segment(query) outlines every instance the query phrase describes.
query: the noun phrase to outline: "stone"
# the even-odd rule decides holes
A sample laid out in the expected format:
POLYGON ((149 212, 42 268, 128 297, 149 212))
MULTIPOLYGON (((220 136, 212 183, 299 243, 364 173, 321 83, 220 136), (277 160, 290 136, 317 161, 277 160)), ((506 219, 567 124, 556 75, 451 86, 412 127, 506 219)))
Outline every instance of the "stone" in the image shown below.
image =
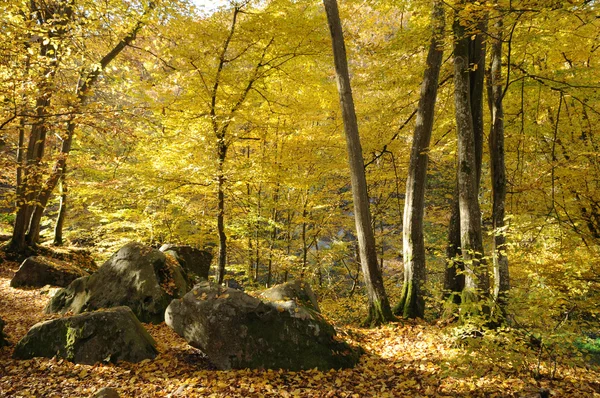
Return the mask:
POLYGON ((36 324, 28 332, 16 345, 13 355, 14 359, 30 359, 36 357, 55 357, 64 358, 74 363, 90 365, 101 362, 110 362, 115 363, 119 361, 139 362, 145 359, 154 359, 158 353, 155 342, 128 307, 119 307, 110 309, 92 312, 47 321, 36 324))
POLYGON ((46 306, 46 313, 63 313, 70 311, 76 314, 86 311, 123 306, 130 307, 139 320, 146 323, 161 323, 164 319, 164 312, 172 299, 181 297, 188 291, 188 281, 182 268, 175 260, 160 251, 135 242, 131 242, 124 246, 99 268, 97 272, 89 276, 76 279, 67 287, 58 291, 46 306))
POLYGON ((317 312, 299 304, 294 300, 272 302, 262 300, 235 289, 213 285, 205 281, 198 284, 181 299, 173 300, 167 309, 165 316, 166 323, 192 346, 203 351, 214 365, 219 369, 284 369, 296 371, 316 368, 323 370, 346 368, 355 366, 361 354, 344 342, 337 340, 335 329, 317 312))
POLYGON ((319 306, 317 300, 317 298, 309 284, 307 282, 300 280, 293 281, 277 285, 260 293, 261 298, 271 301, 284 301, 293 300, 297 302, 301 305, 309 308, 317 312, 320 312, 319 306))
POLYGON ((199 249, 186 245, 176 245, 164 244, 159 250, 174 257, 191 278, 196 277, 202 279, 208 279, 211 264, 213 256, 211 252, 199 249))
POLYGON ((87 272, 75 266, 63 261, 52 258, 40 256, 32 256, 23 261, 19 268, 10 282, 10 286, 14 288, 29 287, 39 288, 48 285, 61 287, 65 287, 78 278, 89 275, 87 272))
POLYGON ((106 387, 99 390, 89 398, 119 398, 119 395, 116 389, 106 387))
POLYGON ((224 284, 226 287, 238 290, 244 291, 244 287, 238 282, 234 279, 229 278, 224 280, 224 284))

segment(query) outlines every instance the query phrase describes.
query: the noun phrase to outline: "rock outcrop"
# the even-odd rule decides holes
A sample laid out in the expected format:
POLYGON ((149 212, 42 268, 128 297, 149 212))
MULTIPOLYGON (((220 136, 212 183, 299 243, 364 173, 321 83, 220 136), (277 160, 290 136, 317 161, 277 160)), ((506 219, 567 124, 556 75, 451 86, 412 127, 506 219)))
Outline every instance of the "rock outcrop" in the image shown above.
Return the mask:
POLYGON ((100 362, 115 362, 120 361, 137 362, 147 359, 153 359, 157 354, 156 343, 128 307, 120 307, 111 309, 93 312, 56 319, 36 324, 28 332, 16 345, 13 355, 15 359, 29 359, 35 357, 61 357, 78 364, 94 364, 100 362))
POLYGON ((307 282, 300 280, 295 280, 293 281, 277 285, 269 289, 265 290, 260 294, 261 298, 274 302, 292 300, 303 306, 311 309, 317 312, 320 312, 316 296, 307 282))
POLYGON ((235 289, 212 285, 208 282, 201 282, 182 299, 174 300, 167 309, 165 316, 165 322, 191 345, 203 351, 217 368, 222 369, 260 368, 298 370, 318 368, 324 370, 353 367, 358 361, 359 353, 344 342, 337 340, 334 328, 317 312, 301 305, 295 300, 270 302, 262 300, 235 289))
POLYGON ((138 243, 133 242, 126 245, 117 252, 92 275, 74 280, 68 287, 58 291, 46 307, 46 313, 64 312, 71 311, 76 314, 81 312, 120 306, 129 306, 140 321, 144 322, 161 323, 164 319, 164 312, 172 299, 181 297, 187 292, 188 282, 185 273, 179 264, 172 258, 157 250, 138 243))
POLYGON ((211 263, 213 256, 211 252, 199 249, 186 245, 173 245, 165 244, 159 250, 165 253, 172 255, 179 263, 191 279, 197 278, 202 279, 208 279, 211 263))
POLYGON ((48 285, 61 287, 65 287, 78 278, 90 275, 87 272, 76 266, 61 260, 40 256, 33 256, 27 258, 21 265, 10 282, 10 286, 14 288, 29 287, 39 288, 48 285))

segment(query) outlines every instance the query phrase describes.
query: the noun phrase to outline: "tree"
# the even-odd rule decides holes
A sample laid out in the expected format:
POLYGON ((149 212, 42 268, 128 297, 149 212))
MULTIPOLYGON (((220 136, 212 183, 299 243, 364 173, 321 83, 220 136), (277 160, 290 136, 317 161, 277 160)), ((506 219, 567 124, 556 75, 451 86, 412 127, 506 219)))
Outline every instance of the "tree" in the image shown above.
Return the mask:
POLYGON ((510 285, 508 262, 506 251, 505 216, 506 182, 505 150, 504 143, 504 119, 503 100, 507 89, 504 85, 502 78, 503 21, 502 16, 498 15, 492 32, 490 36, 491 44, 489 72, 487 77, 488 89, 488 97, 491 119, 489 141, 490 165, 492 184, 492 225, 493 231, 492 254, 494 274, 494 297, 499 306, 504 306, 510 285))
POLYGON ((489 277, 483 260, 483 251, 474 251, 473 246, 480 246, 476 241, 481 241, 481 250, 483 250, 483 239, 481 229, 481 213, 478 200, 481 178, 483 151, 483 102, 485 67, 486 47, 485 33, 488 18, 485 8, 476 8, 470 2, 466 8, 464 0, 455 12, 453 27, 455 44, 454 49, 455 110, 458 141, 457 182, 451 209, 451 214, 448 232, 448 245, 446 253, 449 264, 445 271, 444 285, 445 295, 450 295, 453 302, 459 305, 463 300, 463 296, 473 297, 470 292, 476 284, 485 291, 484 285, 489 285, 489 277), (475 268, 483 273, 477 276, 478 283, 473 282, 475 268), (462 74, 457 76, 458 70, 462 70, 462 74), (464 214, 469 220, 462 220, 464 214), (464 253, 465 249, 471 253, 464 253))
POLYGON ((433 0, 432 21, 432 36, 429 47, 418 107, 406 187, 403 228, 404 285, 400 301, 394 308, 394 313, 408 318, 423 317, 424 313, 424 296, 423 288, 426 272, 425 246, 423 232, 424 202, 429 148, 433 126, 435 105, 437 97, 438 83, 443 54, 445 18, 443 3, 438 0, 433 0))
POLYGON ((382 277, 378 266, 375 241, 371 220, 364 165, 356 115, 353 100, 342 28, 339 12, 336 0, 323 0, 331 36, 337 81, 345 133, 350 170, 357 237, 359 246, 361 264, 369 301, 369 314, 364 324, 375 325, 394 320, 385 290, 382 277))
POLYGON ((476 82, 471 79, 472 68, 471 57, 471 35, 466 31, 464 14, 459 10, 455 14, 453 26, 455 42, 454 51, 455 112, 458 143, 458 200, 459 206, 461 251, 465 269, 465 285, 462 295, 462 302, 475 301, 479 294, 487 295, 489 287, 488 275, 484 258, 481 218, 478 195, 480 172, 476 132, 478 125, 475 121, 478 113, 474 112, 472 106, 479 104, 473 100, 471 93, 478 88, 476 82))
POLYGON ((66 69, 62 64, 75 43, 69 42, 75 38, 74 32, 80 29, 85 16, 76 14, 73 2, 59 1, 54 3, 41 3, 31 2, 29 12, 36 17, 38 21, 48 33, 48 37, 43 40, 39 48, 40 57, 47 63, 45 75, 50 78, 41 80, 35 107, 36 117, 30 130, 27 151, 25 155, 22 177, 20 167, 16 178, 19 180, 17 201, 18 205, 10 247, 15 251, 22 251, 29 247, 33 247, 38 243, 42 216, 54 189, 65 173, 66 163, 71 150, 73 138, 77 124, 77 115, 81 114, 92 89, 107 66, 132 42, 145 23, 144 17, 155 8, 155 3, 151 2, 145 8, 140 19, 129 30, 100 60, 88 67, 81 65, 71 96, 75 98, 74 102, 69 101, 62 105, 68 108, 65 132, 61 139, 61 148, 51 171, 42 184, 44 175, 42 161, 44 155, 48 132, 51 126, 50 104, 53 94, 54 79, 60 69, 66 69))

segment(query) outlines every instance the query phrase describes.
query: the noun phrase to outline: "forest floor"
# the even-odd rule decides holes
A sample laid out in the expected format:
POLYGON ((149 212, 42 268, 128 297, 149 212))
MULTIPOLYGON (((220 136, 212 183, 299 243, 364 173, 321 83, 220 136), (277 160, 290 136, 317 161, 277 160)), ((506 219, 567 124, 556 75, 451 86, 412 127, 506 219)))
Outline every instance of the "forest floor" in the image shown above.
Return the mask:
MULTIPOLYGON (((215 371, 201 352, 189 346, 166 325, 145 325, 158 344, 159 354, 156 359, 137 363, 99 364, 92 366, 74 364, 62 359, 37 358, 30 360, 15 360, 11 358, 13 347, 0 348, 0 397, 88 397, 102 387, 113 387, 124 397, 495 397, 600 397, 600 370, 587 367, 567 366, 561 363, 538 362, 535 353, 516 355, 504 344, 485 349, 468 349, 458 346, 446 327, 420 322, 403 322, 372 329, 339 327, 340 336, 362 346, 366 352, 354 369, 324 372, 313 370, 298 372, 261 370, 215 371), (533 378, 535 368, 541 372, 539 377, 533 378)), ((0 264, 0 316, 7 324, 5 330, 13 344, 25 335, 29 328, 38 322, 55 317, 42 312, 48 300, 48 289, 20 290, 11 288, 8 283, 18 267, 17 263, 5 261, 0 264)))

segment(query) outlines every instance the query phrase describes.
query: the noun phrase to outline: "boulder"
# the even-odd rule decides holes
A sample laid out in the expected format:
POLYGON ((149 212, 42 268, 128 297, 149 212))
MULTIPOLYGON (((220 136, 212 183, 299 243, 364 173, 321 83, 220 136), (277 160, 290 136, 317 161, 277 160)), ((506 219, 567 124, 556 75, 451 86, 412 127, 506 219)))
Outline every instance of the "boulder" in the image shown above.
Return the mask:
POLYGON ((4 321, 0 318, 0 348, 1 348, 5 346, 9 346, 11 344, 10 343, 7 338, 3 331, 5 325, 4 321))
POLYGON ((196 277, 202 279, 208 279, 211 263, 213 256, 211 252, 205 250, 201 250, 187 245, 176 245, 164 244, 159 250, 167 254, 171 254, 175 258, 190 277, 196 277))
POLYGON ((193 290, 180 299, 172 301, 165 314, 165 322, 192 346, 203 351, 217 368, 222 370, 247 368, 258 369, 278 369, 299 370, 316 368, 326 370, 353 367, 357 362, 360 354, 344 342, 336 340, 334 328, 317 312, 300 305, 294 300, 276 302, 264 301, 238 290, 213 285, 206 281, 195 286, 193 290))
POLYGON ((141 322, 161 323, 164 319, 164 312, 172 299, 181 297, 187 292, 188 284, 184 271, 176 261, 158 250, 143 245, 139 243, 132 242, 127 244, 116 253, 93 274, 89 276, 77 279, 67 287, 58 291, 45 308, 47 313, 64 312, 71 311, 76 314, 81 312, 120 306, 129 306, 141 322))
POLYGON ((33 256, 27 258, 21 265, 10 282, 10 286, 14 288, 27 287, 33 287, 38 288, 48 285, 61 287, 65 287, 78 278, 89 275, 87 272, 78 267, 57 259, 40 256, 33 256))
POLYGON ((34 325, 15 347, 13 358, 18 359, 30 359, 34 357, 60 357, 79 364, 94 364, 100 362, 114 362, 120 361, 137 362, 147 359, 153 359, 157 354, 156 343, 128 307, 118 307, 111 309, 93 312, 42 322, 34 325))
POLYGON ((281 301, 286 301, 293 300, 302 306, 307 307, 317 312, 320 312, 316 296, 312 290, 309 284, 301 280, 293 281, 274 286, 260 293, 261 298, 274 302, 281 301))
POLYGON ((231 288, 238 290, 244 291, 244 286, 234 279, 228 278, 230 279, 225 279, 223 283, 226 287, 231 288))
POLYGON ((93 398, 119 398, 119 395, 116 389, 106 387, 99 390, 90 397, 93 398))

